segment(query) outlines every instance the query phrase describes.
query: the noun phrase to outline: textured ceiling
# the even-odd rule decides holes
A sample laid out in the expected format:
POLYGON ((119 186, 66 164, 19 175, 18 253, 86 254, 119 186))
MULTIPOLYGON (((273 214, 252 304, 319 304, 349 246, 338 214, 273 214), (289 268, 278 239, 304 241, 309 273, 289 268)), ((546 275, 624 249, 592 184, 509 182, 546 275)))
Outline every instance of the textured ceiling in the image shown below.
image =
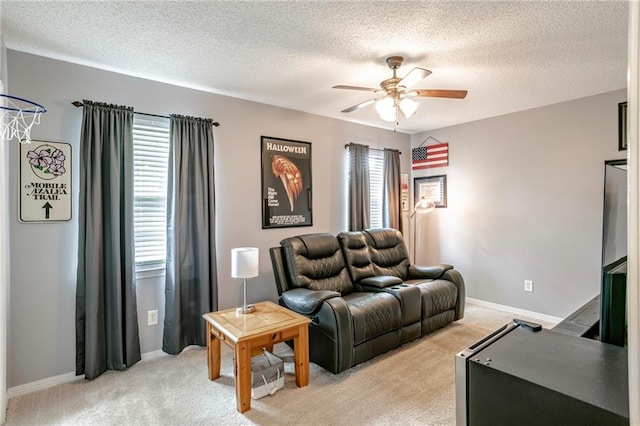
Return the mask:
POLYGON ((398 131, 414 133, 583 97, 626 87, 628 5, 622 1, 501 2, 421 1, 402 2, 318 1, 226 1, 115 1, 47 2, 2 0, 0 6, 3 42, 11 49, 273 105, 391 129, 394 124, 380 121, 372 105, 346 115, 339 111, 368 99, 372 93, 331 89, 336 84, 377 87, 381 80, 392 77, 384 59, 392 54, 406 57, 397 75, 403 76, 416 66, 429 69, 433 73, 414 87, 430 89, 466 89, 469 93, 465 100, 422 98, 416 116, 399 122, 398 131))

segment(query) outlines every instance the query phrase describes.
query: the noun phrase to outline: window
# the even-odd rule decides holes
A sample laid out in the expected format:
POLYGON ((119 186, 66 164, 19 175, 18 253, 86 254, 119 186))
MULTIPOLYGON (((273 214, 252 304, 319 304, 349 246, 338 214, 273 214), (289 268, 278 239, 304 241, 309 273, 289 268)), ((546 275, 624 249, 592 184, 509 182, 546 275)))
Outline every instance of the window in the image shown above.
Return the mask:
MULTIPOLYGON (((369 167, 370 189, 370 228, 379 228, 383 226, 383 185, 384 151, 382 150, 369 148, 369 167)), ((346 151, 346 173, 349 174, 349 151, 346 151)))
POLYGON ((166 201, 170 130, 170 122, 168 118, 146 116, 141 114, 134 114, 133 131, 134 157, 134 232, 136 272, 165 268, 166 255, 166 201))
POLYGON ((375 149, 369 149, 369 165, 370 187, 370 228, 381 228, 383 225, 383 187, 384 151, 375 149))

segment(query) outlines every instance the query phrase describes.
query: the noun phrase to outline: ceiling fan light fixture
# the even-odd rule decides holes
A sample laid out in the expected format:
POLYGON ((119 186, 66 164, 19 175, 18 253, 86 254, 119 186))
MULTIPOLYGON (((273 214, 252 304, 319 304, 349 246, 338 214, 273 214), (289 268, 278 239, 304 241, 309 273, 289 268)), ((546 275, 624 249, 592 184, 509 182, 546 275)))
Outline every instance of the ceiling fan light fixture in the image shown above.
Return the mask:
POLYGON ((395 102, 393 98, 387 96, 377 101, 376 102, 375 106, 380 118, 385 121, 394 122, 397 120, 397 110, 395 102))
POLYGON ((419 103, 410 99, 406 98, 404 98, 399 102, 399 107, 401 111, 405 118, 409 118, 414 115, 417 110, 419 103))
POLYGON ((427 69, 416 67, 402 78, 397 76, 397 69, 403 64, 403 58, 399 56, 391 56, 386 59, 388 67, 393 71, 393 76, 380 82, 379 89, 367 87, 339 85, 332 87, 338 89, 345 89, 371 92, 384 95, 359 103, 340 112, 347 113, 352 112, 374 103, 380 119, 398 124, 398 119, 403 118, 407 119, 413 116, 419 107, 419 103, 406 97, 424 97, 458 99, 464 99, 467 94, 467 90, 429 89, 412 89, 414 85, 432 73, 427 69))

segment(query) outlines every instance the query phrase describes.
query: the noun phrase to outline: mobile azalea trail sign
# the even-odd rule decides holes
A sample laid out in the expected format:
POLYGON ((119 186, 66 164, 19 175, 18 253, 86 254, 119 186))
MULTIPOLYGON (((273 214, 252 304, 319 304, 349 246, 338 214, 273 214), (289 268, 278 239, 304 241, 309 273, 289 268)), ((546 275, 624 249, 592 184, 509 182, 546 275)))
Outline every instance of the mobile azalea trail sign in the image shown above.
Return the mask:
POLYGON ((25 143, 20 145, 20 222, 40 222, 69 221, 71 217, 72 205, 71 193, 72 189, 71 172, 71 145, 66 143, 32 140, 30 144, 25 143))

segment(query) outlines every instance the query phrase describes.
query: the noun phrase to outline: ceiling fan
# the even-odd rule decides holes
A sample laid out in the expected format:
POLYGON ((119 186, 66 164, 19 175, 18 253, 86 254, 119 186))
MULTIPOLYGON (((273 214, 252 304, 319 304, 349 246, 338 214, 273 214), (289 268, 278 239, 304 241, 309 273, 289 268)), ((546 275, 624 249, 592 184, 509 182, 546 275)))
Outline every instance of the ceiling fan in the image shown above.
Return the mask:
POLYGON ((397 122, 399 113, 406 118, 411 117, 417 110, 419 103, 409 98, 416 97, 434 97, 460 99, 466 98, 467 90, 444 90, 422 89, 410 89, 417 83, 431 74, 429 70, 417 67, 412 70, 403 78, 397 77, 396 72, 403 62, 403 56, 391 56, 386 59, 386 63, 393 72, 393 77, 382 81, 380 85, 381 89, 343 85, 337 85, 332 88, 373 92, 381 96, 362 102, 340 112, 349 113, 374 103, 381 119, 392 122, 397 122))

